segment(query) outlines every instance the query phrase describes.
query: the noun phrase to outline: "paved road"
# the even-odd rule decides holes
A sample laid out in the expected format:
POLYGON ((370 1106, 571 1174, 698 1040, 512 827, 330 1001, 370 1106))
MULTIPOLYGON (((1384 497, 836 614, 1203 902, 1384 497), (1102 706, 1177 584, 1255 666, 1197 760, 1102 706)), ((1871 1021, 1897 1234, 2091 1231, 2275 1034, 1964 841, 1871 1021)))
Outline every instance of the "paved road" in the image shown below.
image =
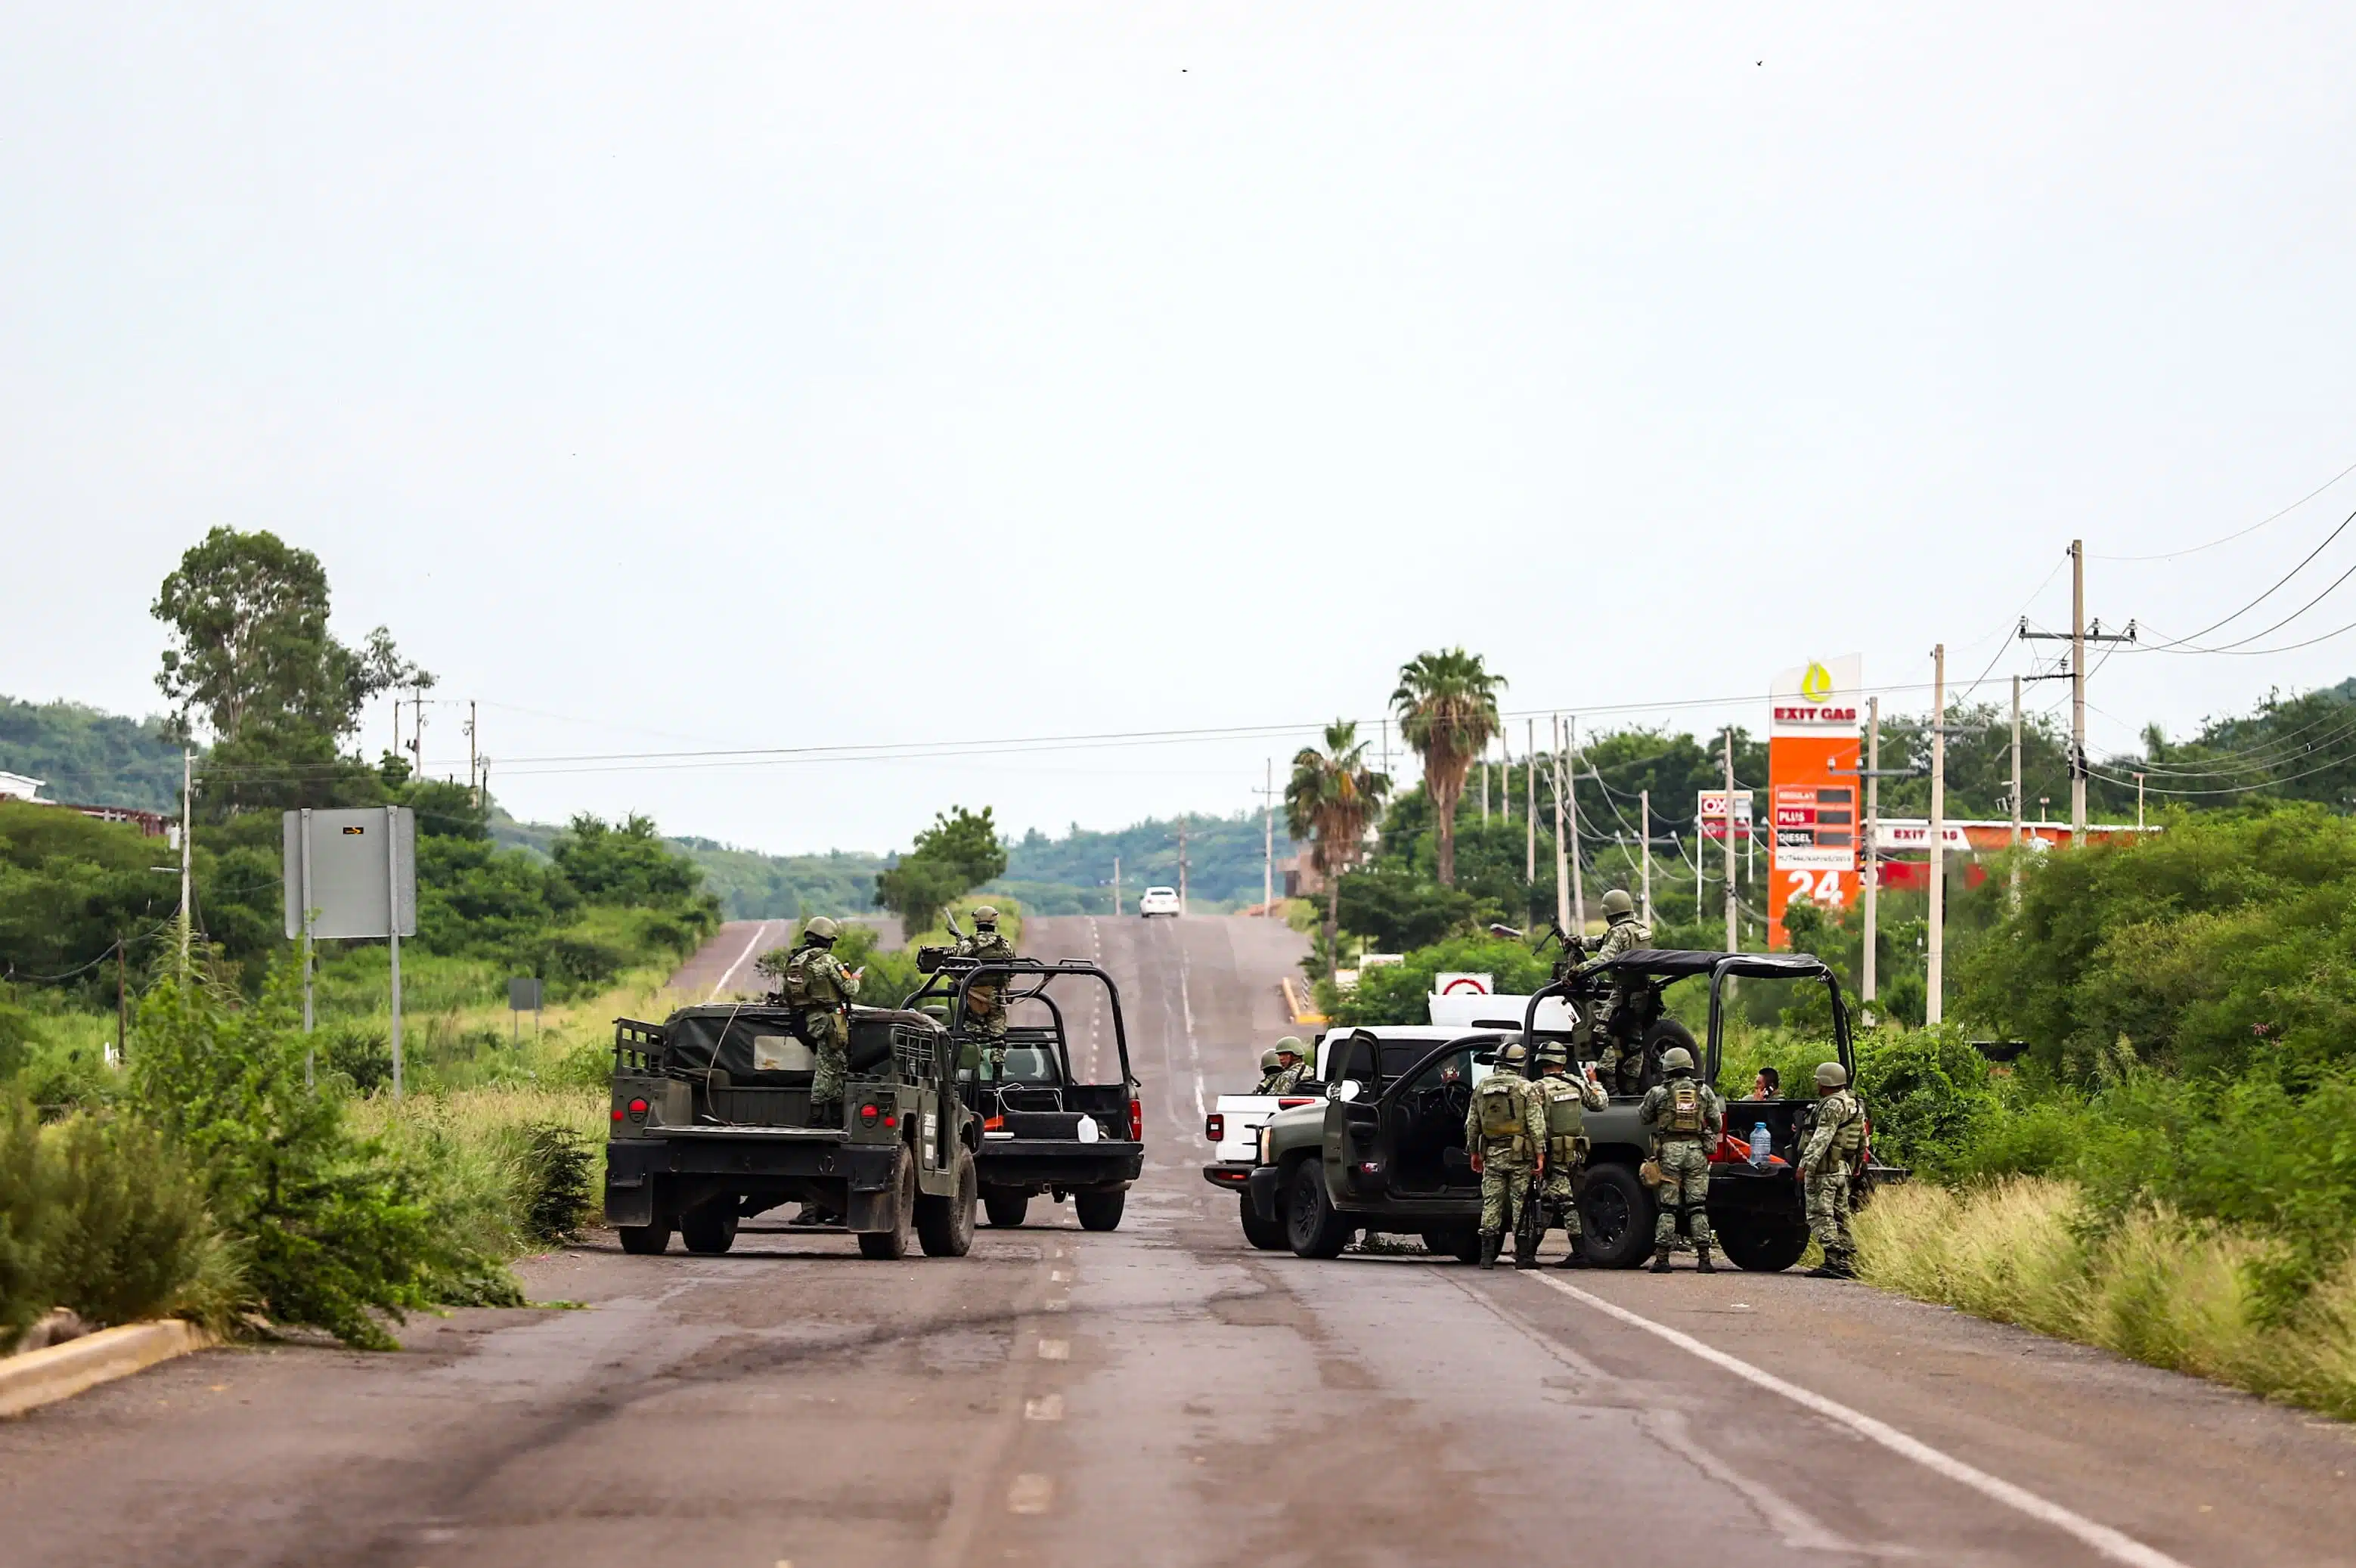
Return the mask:
MULTIPOLYGON (((767 988, 754 965, 764 953, 791 944, 799 923, 788 919, 728 922, 672 975, 668 985, 686 1000, 709 1001, 735 997, 757 997, 767 988)), ((865 923, 878 927, 880 941, 891 944, 899 942, 899 924, 895 916, 844 917, 846 923, 865 923)))
POLYGON ((633 1258, 594 1245, 526 1264, 534 1293, 589 1303, 587 1311, 462 1314, 420 1327, 398 1356, 288 1349, 211 1352, 0 1427, 0 1555, 16 1563, 585 1564, 1334 1564, 1631 1563, 2260 1565, 2356 1562, 2356 1432, 2105 1357, 1850 1286, 1783 1276, 1525 1275, 1382 1253, 1314 1264, 1243 1247, 1229 1197, 1201 1183, 1198 1096, 1240 1078, 1282 1026, 1273 988, 1300 944, 1255 922, 1035 920, 1028 942, 1045 955, 1098 955, 1120 980, 1152 1138, 1148 1171, 1117 1234, 1081 1234, 1063 1210, 1022 1231, 986 1231, 964 1263, 861 1264, 845 1240, 749 1232, 726 1258, 633 1258))

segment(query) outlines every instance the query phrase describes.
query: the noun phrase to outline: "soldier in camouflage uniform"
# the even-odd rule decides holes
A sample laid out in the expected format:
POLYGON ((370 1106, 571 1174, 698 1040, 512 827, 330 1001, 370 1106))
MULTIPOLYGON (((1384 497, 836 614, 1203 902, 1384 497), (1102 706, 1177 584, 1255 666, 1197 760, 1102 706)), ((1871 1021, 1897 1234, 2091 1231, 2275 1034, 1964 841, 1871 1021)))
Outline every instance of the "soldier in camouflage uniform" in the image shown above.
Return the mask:
POLYGON ((1259 1094, 1270 1094, 1278 1092, 1275 1086, 1282 1070, 1282 1062, 1279 1052, 1272 1048, 1262 1053, 1259 1063, 1261 1075, 1252 1093, 1259 1094))
MULTIPOLYGON (((1613 1019, 1628 1001, 1627 987, 1616 985, 1595 1007, 1591 1022, 1594 1036, 1602 1041, 1599 1061, 1605 1083, 1612 1093, 1633 1093, 1641 1087, 1642 1041, 1623 1043, 1610 1029, 1613 1019)), ((1632 896, 1623 889, 1612 889, 1604 894, 1602 903, 1608 928, 1595 953, 1574 972, 1581 977, 1590 976, 1626 953, 1652 946, 1653 930, 1638 920, 1632 896)))
MULTIPOLYGON (((966 993, 968 1038, 980 1040, 983 1076, 992 1080, 1001 1077, 1005 1057, 1006 1009, 1001 998, 1005 976, 990 976, 972 985, 966 993)), ((1014 947, 998 930, 999 912, 993 906, 982 905, 972 911, 973 933, 960 937, 952 950, 954 955, 991 961, 1013 959, 1018 955, 1014 947)))
POLYGON ((799 1013, 805 1039, 817 1055, 811 1089, 810 1124, 816 1125, 841 1120, 847 1062, 849 1005, 857 996, 864 972, 846 969, 830 951, 841 932, 834 920, 820 915, 806 922, 798 946, 784 966, 783 988, 787 1003, 799 1013))
POLYGON ((1588 1141, 1583 1133, 1583 1110, 1606 1110, 1609 1098, 1590 1068, 1588 1074, 1574 1078, 1569 1074, 1569 1052, 1560 1041, 1548 1041, 1536 1054, 1541 1075, 1532 1085, 1542 1104, 1546 1121, 1546 1176, 1540 1191, 1567 1236, 1570 1249, 1559 1266, 1571 1269, 1588 1266, 1581 1243, 1581 1222, 1575 1198, 1574 1179, 1586 1161, 1588 1141))
POLYGON ((1667 1273, 1676 1239, 1677 1211, 1686 1212, 1700 1273, 1713 1273, 1712 1241, 1706 1208, 1710 1170, 1709 1159, 1723 1133, 1724 1106, 1714 1090, 1696 1078, 1692 1055, 1681 1046, 1666 1051, 1662 1061, 1667 1080, 1647 1092, 1637 1111, 1640 1123, 1655 1128, 1653 1164, 1660 1173, 1655 1191, 1658 1211, 1653 1272, 1667 1273))
POLYGON ((1306 1073, 1305 1047, 1297 1037, 1287 1036, 1281 1039, 1268 1055, 1274 1059, 1274 1070, 1265 1072, 1258 1093, 1280 1094, 1290 1093, 1306 1073))
MULTIPOLYGON (((1473 1093, 1463 1131, 1472 1168, 1482 1179, 1481 1267, 1494 1268, 1509 1228, 1517 1232, 1532 1175, 1543 1176, 1546 1160, 1546 1111, 1531 1082, 1523 1075, 1524 1046, 1516 1042, 1505 1048, 1496 1065, 1473 1093)), ((1516 1268, 1536 1267, 1536 1255, 1522 1256, 1517 1247, 1516 1268)))
POLYGON ((1806 1213, 1812 1235, 1823 1250, 1824 1263, 1811 1273, 1812 1277, 1853 1278, 1854 1243, 1849 1226, 1851 1169, 1867 1139, 1866 1112, 1858 1096, 1847 1086, 1847 1072, 1837 1061, 1820 1064, 1815 1075, 1819 1099, 1814 1123, 1804 1143, 1798 1163, 1804 1183, 1806 1213))

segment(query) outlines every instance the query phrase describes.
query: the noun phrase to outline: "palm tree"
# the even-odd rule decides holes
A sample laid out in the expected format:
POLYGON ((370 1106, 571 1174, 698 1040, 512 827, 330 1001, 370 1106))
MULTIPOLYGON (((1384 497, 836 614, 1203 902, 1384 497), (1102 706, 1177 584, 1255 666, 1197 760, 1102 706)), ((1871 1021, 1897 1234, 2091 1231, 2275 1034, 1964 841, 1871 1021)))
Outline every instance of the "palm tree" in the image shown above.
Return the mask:
POLYGON ((1324 751, 1307 746, 1297 752, 1284 796, 1289 831, 1295 837, 1311 841, 1311 864, 1326 880, 1328 905, 1323 928, 1329 955, 1338 933, 1338 891, 1341 875, 1358 857, 1368 822, 1390 788, 1388 775, 1365 766, 1365 742, 1357 740, 1355 722, 1338 720, 1324 730, 1324 751))
POLYGON ((1502 727, 1496 697, 1507 681, 1485 669, 1480 657, 1458 648, 1421 654, 1402 667, 1392 702, 1405 741, 1423 756, 1425 784, 1434 807, 1437 833, 1436 876, 1442 887, 1455 886, 1455 811, 1471 765, 1502 727))

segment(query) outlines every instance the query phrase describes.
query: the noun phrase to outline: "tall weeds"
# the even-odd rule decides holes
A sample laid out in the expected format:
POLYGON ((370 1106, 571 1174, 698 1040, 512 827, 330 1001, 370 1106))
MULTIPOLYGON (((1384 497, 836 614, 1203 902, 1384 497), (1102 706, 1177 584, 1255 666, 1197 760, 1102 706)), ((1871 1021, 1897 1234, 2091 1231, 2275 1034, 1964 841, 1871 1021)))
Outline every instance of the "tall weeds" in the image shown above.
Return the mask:
POLYGON ((1964 1189, 1913 1183, 1883 1192, 1857 1217, 1859 1272, 1875 1284, 1982 1316, 2102 1347, 2147 1363, 2211 1379, 2344 1418, 2356 1418, 2356 1251, 2287 1309, 2266 1284, 2280 1251, 2296 1243, 2262 1238, 2152 1203, 2108 1220, 2075 1183, 2043 1178, 2015 1178, 1964 1189))

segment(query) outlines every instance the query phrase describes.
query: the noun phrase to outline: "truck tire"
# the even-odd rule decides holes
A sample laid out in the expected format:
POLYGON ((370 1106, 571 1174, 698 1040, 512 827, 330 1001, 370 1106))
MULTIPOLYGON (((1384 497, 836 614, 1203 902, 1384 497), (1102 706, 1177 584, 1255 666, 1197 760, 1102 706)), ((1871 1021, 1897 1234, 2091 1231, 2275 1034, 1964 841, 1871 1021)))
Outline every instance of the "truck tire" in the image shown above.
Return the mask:
POLYGON ((1804 1225, 1791 1220, 1748 1216, 1730 1225, 1712 1224, 1721 1251, 1742 1270, 1757 1272, 1781 1272, 1791 1268, 1804 1253, 1811 1237, 1804 1225))
POLYGON ((982 1200, 990 1224, 995 1228, 1013 1228, 1023 1226, 1031 1195, 1022 1189, 992 1186, 983 1192, 982 1200))
POLYGON ((1643 1263, 1651 1255, 1657 1212, 1653 1197, 1634 1170, 1619 1162, 1590 1165, 1580 1200, 1583 1249, 1590 1264, 1604 1268, 1632 1268, 1643 1263))
POLYGON ((1125 1208, 1126 1190, 1120 1188, 1085 1189, 1074 1192, 1075 1211, 1084 1229, 1093 1232, 1112 1232, 1119 1226, 1125 1208))
POLYGON ((1254 1249, 1264 1251, 1274 1251, 1287 1248, 1289 1242, 1286 1227, 1281 1219, 1272 1221, 1263 1221, 1258 1216, 1249 1193, 1239 1194, 1239 1216, 1244 1237, 1254 1249))
POLYGON ((666 1252, 674 1228, 669 1221, 662 1221, 644 1226, 624 1226, 618 1228, 618 1234, 624 1253, 634 1255, 657 1255, 666 1252))
POLYGON ((710 1200, 680 1216, 680 1230, 689 1253, 701 1254, 721 1254, 729 1252, 736 1236, 740 1217, 734 1195, 710 1200))
POLYGON ((1355 1227, 1333 1209, 1324 1189, 1322 1165, 1312 1157, 1302 1162, 1294 1172, 1287 1206, 1288 1240, 1295 1255, 1306 1259, 1329 1259, 1338 1256, 1349 1243, 1355 1227))
POLYGON ((916 1190, 913 1163, 902 1150, 897 1162, 897 1178, 892 1208, 893 1227, 887 1231, 858 1233, 858 1243, 862 1256, 876 1260, 894 1260, 905 1258, 909 1250, 909 1236, 916 1190))
POLYGON ((950 1195, 919 1195, 916 1201, 916 1229, 925 1254, 932 1257, 962 1257, 970 1251, 974 1236, 978 1185, 971 1152, 960 1148, 957 1158, 955 1189, 950 1195))
POLYGON ((1430 1232, 1425 1237, 1426 1248, 1436 1253, 1452 1256, 1462 1263, 1474 1264, 1479 1261, 1482 1243, 1481 1234, 1477 1227, 1470 1226, 1460 1229, 1430 1232))

